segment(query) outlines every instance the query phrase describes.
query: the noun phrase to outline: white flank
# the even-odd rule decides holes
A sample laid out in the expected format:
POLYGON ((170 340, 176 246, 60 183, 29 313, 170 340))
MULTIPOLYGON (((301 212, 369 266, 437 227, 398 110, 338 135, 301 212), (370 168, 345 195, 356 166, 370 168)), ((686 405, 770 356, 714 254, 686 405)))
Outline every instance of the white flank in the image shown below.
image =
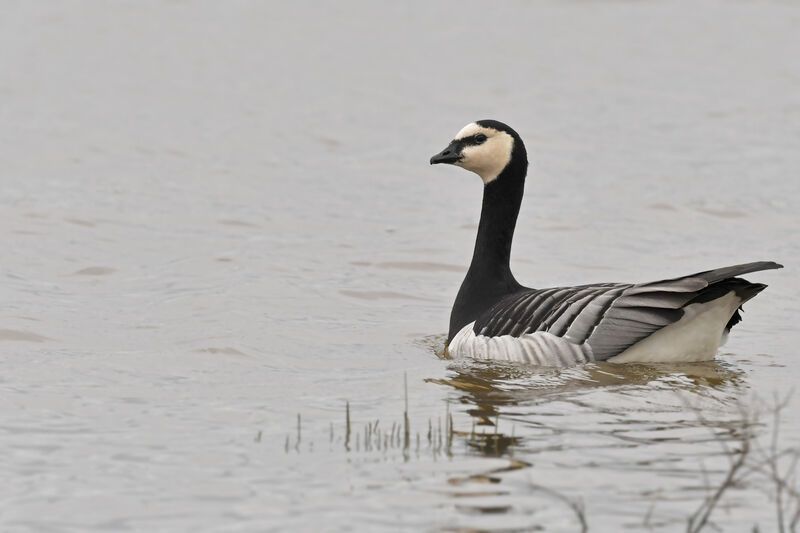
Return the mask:
POLYGON ((475 334, 473 330, 474 322, 464 327, 454 337, 448 346, 448 354, 452 357, 468 357, 476 359, 498 360, 544 366, 569 366, 586 363, 594 360, 588 345, 577 345, 562 338, 546 332, 536 332, 516 337, 508 335, 489 337, 475 334))
POLYGON ((486 184, 496 179, 510 161, 514 143, 513 137, 507 133, 490 128, 480 126, 476 123, 470 123, 457 133, 455 139, 456 140, 482 133, 488 138, 483 144, 466 146, 461 152, 462 159, 454 164, 478 174, 486 184))
POLYGON ((723 335, 725 326, 742 301, 732 291, 724 296, 706 303, 690 305, 684 308, 685 314, 679 321, 663 328, 635 344, 620 354, 607 360, 616 363, 641 362, 691 362, 713 360, 719 347, 724 341, 723 335))

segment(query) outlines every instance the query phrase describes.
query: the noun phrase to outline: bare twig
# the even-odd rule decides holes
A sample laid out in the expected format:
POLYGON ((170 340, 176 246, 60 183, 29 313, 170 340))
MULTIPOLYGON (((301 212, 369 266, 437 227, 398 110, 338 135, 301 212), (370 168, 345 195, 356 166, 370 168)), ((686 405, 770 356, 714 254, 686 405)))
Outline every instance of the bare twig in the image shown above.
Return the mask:
POLYGON ((709 497, 707 497, 701 505, 689 519, 687 525, 687 533, 695 533, 700 531, 706 525, 711 514, 715 507, 719 502, 724 492, 736 483, 736 475, 744 464, 750 449, 749 437, 742 439, 742 447, 738 452, 738 456, 733 461, 723 481, 709 497))
POLYGON ((564 502, 573 512, 581 525, 581 533, 585 533, 588 532, 588 525, 585 514, 585 508, 583 502, 580 500, 574 500, 555 490, 532 482, 529 482, 532 489, 541 491, 564 502))
POLYGON ((770 453, 773 460, 769 462, 770 468, 770 472, 773 480, 776 481, 775 499, 776 507, 776 513, 778 521, 778 529, 779 533, 785 533, 784 517, 783 500, 784 484, 777 481, 781 480, 778 470, 778 461, 776 458, 778 454, 778 441, 781 409, 785 406, 785 401, 782 405, 776 396, 775 401, 775 407, 773 410, 773 422, 772 435, 770 445, 770 453))
MULTIPOLYGON (((724 440, 717 439, 730 461, 730 465, 724 479, 700 505, 687 521, 687 533, 696 533, 700 531, 709 523, 709 519, 713 511, 720 501, 726 490, 735 485, 740 480, 737 476, 743 468, 751 450, 752 433, 750 429, 757 419, 757 413, 748 413, 744 406, 740 404, 741 418, 733 429, 734 434, 738 432, 739 450, 731 450, 724 440)), ((693 410, 698 420, 706 427, 712 427, 697 407, 683 403, 693 410)))
MULTIPOLYGON (((723 480, 703 502, 687 521, 687 532, 694 533, 701 531, 705 526, 710 525, 710 516, 720 502, 725 491, 753 475, 761 475, 773 486, 773 490, 767 493, 774 494, 777 529, 781 533, 796 533, 800 518, 800 493, 796 485, 796 476, 797 466, 800 459, 800 448, 780 449, 780 424, 781 412, 788 406, 791 393, 782 399, 776 397, 770 409, 772 416, 772 424, 770 440, 766 450, 762 447, 759 439, 754 436, 753 427, 759 424, 760 410, 756 408, 746 409, 744 405, 740 404, 741 419, 731 429, 738 443, 738 449, 732 450, 722 439, 717 440, 730 460, 730 466, 723 480), (784 473, 782 466, 786 466, 784 473)), ((687 405, 692 410, 703 425, 710 426, 697 408, 687 405)), ((702 470, 707 477, 704 466, 702 470)))
POLYGON ((788 525, 788 531, 795 532, 800 518, 800 494, 797 489, 795 477, 800 451, 796 448, 779 450, 779 430, 781 413, 788 405, 792 394, 791 392, 781 399, 776 396, 771 407, 773 418, 773 424, 770 443, 768 451, 763 450, 759 445, 757 449, 762 457, 758 463, 751 466, 751 470, 763 474, 774 486, 775 506, 778 531, 783 533, 787 531, 786 516, 791 516, 788 525), (789 461, 785 474, 781 474, 780 467, 782 460, 789 457, 789 461))

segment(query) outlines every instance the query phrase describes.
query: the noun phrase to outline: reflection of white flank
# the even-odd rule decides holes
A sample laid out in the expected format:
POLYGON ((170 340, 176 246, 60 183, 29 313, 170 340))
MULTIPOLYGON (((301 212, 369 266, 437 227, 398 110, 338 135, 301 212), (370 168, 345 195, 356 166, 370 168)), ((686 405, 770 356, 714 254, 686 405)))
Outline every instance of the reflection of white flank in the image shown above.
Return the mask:
POLYGON ((490 337, 475 334, 473 330, 474 322, 461 329, 454 337, 448 346, 448 354, 452 357, 469 357, 477 359, 489 359, 545 366, 568 366, 585 363, 594 360, 589 345, 577 345, 562 338, 546 332, 535 332, 516 337, 509 335, 490 337))
POLYGON ((724 341, 725 326, 742 301, 732 290, 724 296, 708 302, 688 305, 684 309, 684 316, 678 321, 661 329, 630 347, 620 354, 609 359, 610 362, 684 362, 713 360, 718 348, 724 341))

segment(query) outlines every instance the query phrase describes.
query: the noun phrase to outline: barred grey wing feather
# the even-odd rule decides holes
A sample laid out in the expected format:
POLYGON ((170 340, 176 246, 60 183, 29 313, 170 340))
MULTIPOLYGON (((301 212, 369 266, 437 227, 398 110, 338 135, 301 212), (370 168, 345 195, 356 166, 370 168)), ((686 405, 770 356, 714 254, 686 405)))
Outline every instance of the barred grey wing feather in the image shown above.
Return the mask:
POLYGON ((546 331, 562 337, 579 319, 582 325, 576 330, 582 333, 581 343, 602 316, 602 311, 608 307, 610 300, 630 285, 605 284, 598 285, 541 289, 527 289, 508 296, 496 304, 475 322, 473 329, 477 335, 492 336, 510 335, 515 337, 538 331, 546 331))
POLYGON ((633 292, 633 289, 626 293, 624 298, 618 305, 630 307, 650 307, 670 309, 678 309, 684 306, 690 300, 694 297, 695 292, 674 292, 664 291, 642 292, 633 292))
POLYGON ((614 285, 598 295, 586 305, 584 309, 576 316, 564 335, 565 339, 578 344, 583 344, 599 324, 606 312, 625 290, 629 289, 632 285, 614 285))
POLYGON ((558 336, 563 336, 567 329, 573 322, 576 316, 582 312, 585 307, 602 291, 595 287, 580 290, 568 298, 568 305, 564 305, 556 312, 552 313, 540 328, 544 329, 558 336))

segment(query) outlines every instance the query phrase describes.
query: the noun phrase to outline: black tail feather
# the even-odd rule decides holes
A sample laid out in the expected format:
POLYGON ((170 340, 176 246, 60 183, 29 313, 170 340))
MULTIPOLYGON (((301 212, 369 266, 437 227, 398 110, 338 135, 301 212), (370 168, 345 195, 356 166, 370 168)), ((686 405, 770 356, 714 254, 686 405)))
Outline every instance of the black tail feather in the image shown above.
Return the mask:
POLYGON ((726 323, 725 330, 730 333, 731 328, 735 325, 742 321, 741 312, 743 312, 743 308, 740 306, 734 313, 731 317, 727 324, 726 323))
MULTIPOLYGON (((729 278, 715 283, 700 291, 698 294, 690 303, 702 303, 711 301, 721 297, 733 291, 743 304, 752 298, 767 287, 767 284, 753 283, 741 278, 729 278)), ((729 332, 732 327, 742 321, 741 313, 743 310, 741 304, 726 324, 725 329, 729 332)))
POLYGON ((753 283, 741 278, 728 278, 708 286, 697 293, 697 296, 692 299, 689 303, 705 303, 716 299, 722 297, 732 291, 741 299, 743 303, 752 298, 767 287, 767 284, 753 283))

